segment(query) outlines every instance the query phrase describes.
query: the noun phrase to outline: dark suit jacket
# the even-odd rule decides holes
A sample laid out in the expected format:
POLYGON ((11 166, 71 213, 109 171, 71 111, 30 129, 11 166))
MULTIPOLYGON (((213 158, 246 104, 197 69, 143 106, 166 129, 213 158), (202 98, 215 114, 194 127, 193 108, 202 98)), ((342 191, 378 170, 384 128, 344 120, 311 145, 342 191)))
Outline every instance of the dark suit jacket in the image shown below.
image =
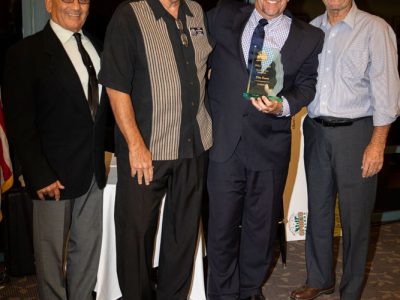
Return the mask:
MULTIPOLYGON (((246 24, 254 8, 254 5, 246 5, 232 0, 222 0, 208 15, 209 28, 211 35, 216 40, 216 46, 210 58, 210 66, 212 71, 208 89, 213 125, 214 145, 210 152, 210 159, 219 162, 223 162, 230 158, 236 147, 240 138, 246 144, 248 149, 247 166, 254 170, 261 170, 277 168, 287 168, 290 156, 291 130, 291 117, 277 117, 258 112, 249 101, 245 100, 241 94, 245 92, 249 76, 242 50, 241 37, 246 24)), ((314 99, 318 62, 318 55, 322 50, 324 35, 322 31, 302 21, 292 17, 289 12, 285 12, 292 20, 289 36, 281 51, 282 62, 284 69, 284 84, 279 96, 284 96, 288 101, 292 117, 303 107, 307 105, 314 99)))
POLYGON ((4 84, 2 88, 2 95, 6 122, 9 138, 21 165, 25 181, 31 192, 33 197, 37 198, 36 191, 58 180, 66 187, 61 192, 61 199, 71 199, 82 195, 88 191, 92 179, 94 174, 99 187, 103 188, 106 182, 104 159, 104 138, 105 114, 108 102, 105 91, 103 91, 95 122, 92 119, 90 111, 79 77, 61 43, 48 23, 44 30, 19 42, 9 51, 6 61, 4 84))

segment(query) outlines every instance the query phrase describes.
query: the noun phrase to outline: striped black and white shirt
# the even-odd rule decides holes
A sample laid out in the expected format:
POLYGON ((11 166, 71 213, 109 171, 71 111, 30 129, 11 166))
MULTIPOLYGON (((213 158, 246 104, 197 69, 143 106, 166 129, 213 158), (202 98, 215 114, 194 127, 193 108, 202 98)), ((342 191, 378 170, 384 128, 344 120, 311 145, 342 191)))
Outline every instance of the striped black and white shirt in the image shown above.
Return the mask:
MULTIPOLYGON (((140 0, 122 3, 116 11, 108 27, 99 78, 103 85, 130 95, 135 112, 136 121, 145 142, 152 154, 153 160, 171 160, 195 157, 212 146, 211 119, 205 105, 205 78, 207 58, 212 49, 211 42, 207 33, 203 11, 199 4, 190 0, 182 0, 177 18, 182 22, 184 33, 189 40, 186 47, 182 40, 182 33, 178 28, 175 20, 164 8, 158 0, 140 0)), ((121 133, 117 131, 117 151, 127 150, 127 146, 121 133)))

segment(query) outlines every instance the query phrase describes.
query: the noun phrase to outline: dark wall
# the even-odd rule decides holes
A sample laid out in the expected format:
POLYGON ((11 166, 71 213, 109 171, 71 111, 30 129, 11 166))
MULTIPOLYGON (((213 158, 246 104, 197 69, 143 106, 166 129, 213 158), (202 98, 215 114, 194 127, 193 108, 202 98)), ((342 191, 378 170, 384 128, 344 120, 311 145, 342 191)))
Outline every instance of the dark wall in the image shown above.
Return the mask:
POLYGON ((207 11, 208 10, 215 6, 217 2, 217 0, 198 0, 200 1, 196 1, 201 4, 204 9, 205 10, 207 11))
POLYGON ((124 2, 124 0, 108 0, 104 1, 100 0, 92 0, 91 2, 90 13, 87 20, 85 25, 85 29, 86 29, 94 35, 101 40, 103 40, 107 25, 112 15, 116 8, 120 3, 124 2))
POLYGON ((0 3, 0 86, 2 82, 4 60, 5 54, 8 47, 17 41, 22 38, 22 29, 21 2, 17 0, 1 0, 0 3))

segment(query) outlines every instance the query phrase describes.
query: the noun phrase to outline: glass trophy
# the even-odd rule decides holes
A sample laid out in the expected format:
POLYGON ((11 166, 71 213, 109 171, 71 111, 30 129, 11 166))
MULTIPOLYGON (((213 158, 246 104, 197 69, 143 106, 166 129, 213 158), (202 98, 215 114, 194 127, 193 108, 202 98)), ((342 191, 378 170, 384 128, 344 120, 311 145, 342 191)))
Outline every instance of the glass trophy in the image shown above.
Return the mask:
POLYGON ((282 90, 284 73, 281 57, 280 50, 273 48, 264 48, 260 51, 254 51, 255 55, 253 62, 249 71, 249 78, 246 92, 242 94, 244 98, 248 100, 251 98, 258 98, 264 96, 268 97, 269 100, 274 101, 282 102, 282 99, 276 95, 282 90))

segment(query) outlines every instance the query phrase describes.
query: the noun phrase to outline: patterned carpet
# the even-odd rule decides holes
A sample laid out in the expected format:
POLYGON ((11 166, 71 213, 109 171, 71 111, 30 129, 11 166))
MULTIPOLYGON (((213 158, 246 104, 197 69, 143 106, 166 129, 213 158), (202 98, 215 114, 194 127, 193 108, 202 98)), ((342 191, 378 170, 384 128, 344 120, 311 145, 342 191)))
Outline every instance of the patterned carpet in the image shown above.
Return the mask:
MULTIPOLYGON (((377 300, 384 299, 393 300, 400 299, 400 223, 393 223, 380 226, 376 226, 372 228, 371 243, 370 253, 368 263, 368 274, 365 288, 362 297, 363 300, 377 300)), ((275 300, 288 299, 290 291, 303 284, 305 279, 304 245, 303 241, 288 243, 288 250, 287 267, 283 268, 279 259, 271 276, 264 287, 263 291, 268 300, 275 300)), ((33 276, 18 278, 11 278, 10 282, 4 285, 0 286, 0 300, 37 300, 37 295, 35 277, 33 276)), ((337 257, 337 270, 336 274, 337 282, 335 294, 322 296, 318 299, 325 300, 339 299, 339 294, 337 290, 339 286, 342 262, 340 246, 340 239, 337 239, 335 246, 337 257)))
MULTIPOLYGON (((373 226, 371 232, 371 244, 367 268, 367 277, 366 284, 361 299, 372 300, 386 299, 391 300, 400 299, 400 223, 393 223, 380 226, 373 226)), ((288 243, 288 256, 287 265, 285 269, 282 266, 280 261, 278 261, 271 276, 264 287, 263 291, 268 300, 275 300, 288 299, 291 291, 305 283, 306 269, 304 258, 304 241, 288 243)), ((334 294, 321 296, 317 299, 326 300, 340 299, 338 288, 339 288, 342 266, 341 240, 337 237, 334 248, 337 257, 336 276, 336 289, 334 294)))

